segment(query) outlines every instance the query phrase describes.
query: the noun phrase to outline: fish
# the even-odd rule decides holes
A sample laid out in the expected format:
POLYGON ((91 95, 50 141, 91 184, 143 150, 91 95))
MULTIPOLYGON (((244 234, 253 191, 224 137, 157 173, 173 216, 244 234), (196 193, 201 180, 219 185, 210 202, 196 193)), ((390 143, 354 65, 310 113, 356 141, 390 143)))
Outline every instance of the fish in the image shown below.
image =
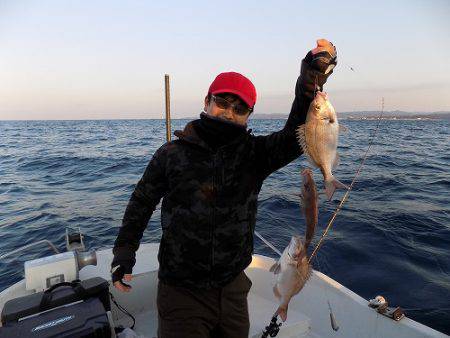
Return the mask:
POLYGON ((330 320, 330 324, 332 328, 334 331, 338 331, 339 329, 339 325, 338 325, 333 313, 330 302, 328 299, 328 305, 330 313, 329 312, 330 320))
POLYGON ((318 220, 318 194, 313 176, 313 173, 311 169, 307 168, 301 172, 302 177, 301 200, 302 211, 304 215, 305 219, 306 226, 305 243, 305 250, 308 248, 312 240, 318 220))
POLYGON ((289 245, 284 250, 279 260, 271 267, 269 271, 273 272, 277 277, 273 290, 275 296, 279 301, 279 306, 274 315, 274 317, 279 315, 283 322, 286 321, 287 317, 288 306, 291 298, 300 292, 311 275, 312 270, 308 261, 307 252, 303 241, 300 236, 293 236, 290 241, 289 245))
POLYGON ((335 110, 330 102, 326 93, 318 91, 308 110, 305 122, 297 128, 297 138, 300 145, 309 160, 314 166, 319 168, 323 175, 326 195, 330 201, 334 193, 337 188, 348 189, 346 185, 337 180, 332 173, 332 169, 338 165, 339 161, 339 156, 337 152, 338 139, 340 128, 335 110))

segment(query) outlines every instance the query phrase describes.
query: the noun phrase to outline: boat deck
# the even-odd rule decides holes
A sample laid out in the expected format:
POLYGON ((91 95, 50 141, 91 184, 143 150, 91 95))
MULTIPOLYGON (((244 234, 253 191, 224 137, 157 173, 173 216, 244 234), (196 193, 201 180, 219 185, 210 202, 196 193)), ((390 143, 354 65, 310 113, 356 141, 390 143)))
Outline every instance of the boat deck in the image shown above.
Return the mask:
MULTIPOLYGON (((330 337, 337 338, 359 338, 363 337, 376 338, 394 337, 399 338, 422 338, 426 337, 449 338, 449 336, 425 326, 406 317, 398 322, 381 315, 369 307, 366 300, 320 272, 313 271, 312 276, 300 293, 290 300, 287 321, 283 324, 277 337, 306 338, 330 337), (331 328, 328 303, 330 303, 339 328, 337 332, 331 328)), ((158 244, 149 243, 141 245, 136 257, 137 261, 133 271, 134 278, 131 282, 133 289, 130 293, 121 293, 110 285, 110 290, 117 302, 136 317, 135 331, 143 338, 156 338, 157 324, 156 297, 158 278, 158 263, 157 258, 158 244)), ((250 338, 260 337, 263 330, 269 323, 279 304, 271 291, 276 277, 269 270, 275 261, 269 257, 254 255, 252 263, 245 271, 253 283, 248 297, 250 321, 250 338)), ((112 259, 111 249, 97 251, 97 266, 87 266, 80 270, 80 279, 86 279, 98 276, 110 281, 110 263, 112 259)), ((25 289, 25 281, 23 280, 0 293, 0 310, 7 300, 33 293, 25 289)), ((116 306, 112 304, 112 315, 116 325, 131 326, 131 319, 118 310, 116 306)))
MULTIPOLYGON (((273 313, 273 309, 277 307, 276 303, 268 300, 255 294, 250 293, 248 298, 250 318, 250 332, 249 337, 255 338, 260 337, 264 328, 261 324, 265 322, 268 324, 273 313)), ((293 310, 288 312, 288 320, 282 325, 283 329, 282 334, 280 333, 277 337, 296 337, 309 338, 318 337, 311 332, 310 319, 300 312, 293 310)), ((136 325, 134 329, 142 338, 153 338, 157 336, 157 314, 155 310, 150 310, 141 313, 136 316, 136 325)), ((125 326, 130 326, 132 320, 126 317, 121 317, 120 323, 125 326)))

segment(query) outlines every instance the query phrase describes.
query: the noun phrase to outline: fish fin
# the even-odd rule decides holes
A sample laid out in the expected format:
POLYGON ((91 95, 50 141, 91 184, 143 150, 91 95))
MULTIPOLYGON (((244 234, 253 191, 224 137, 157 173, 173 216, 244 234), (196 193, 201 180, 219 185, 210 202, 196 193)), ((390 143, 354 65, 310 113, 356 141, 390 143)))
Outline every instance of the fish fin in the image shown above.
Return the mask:
POLYGON ((305 125, 306 124, 303 124, 299 126, 296 131, 297 136, 297 140, 304 153, 307 154, 308 152, 307 146, 306 144, 305 125))
POLYGON ((281 297, 281 295, 277 287, 277 285, 274 285, 273 288, 273 292, 276 298, 280 299, 281 297))
POLYGON ((339 154, 336 152, 334 160, 332 165, 332 169, 334 169, 339 165, 340 159, 339 154))
POLYGON ((331 177, 326 180, 325 179, 324 185, 325 183, 325 192, 328 198, 330 201, 334 193, 337 188, 348 189, 348 187, 342 183, 332 176, 331 177))
POLYGON ((339 125, 339 131, 340 133, 345 132, 345 133, 349 131, 350 130, 346 127, 340 124, 339 125))
POLYGON ((285 322, 287 318, 287 305, 286 307, 282 307, 281 304, 276 311, 274 315, 275 316, 279 315, 283 322, 285 322))
POLYGON ((273 264, 269 270, 269 271, 275 273, 273 274, 277 274, 279 273, 281 269, 281 265, 279 261, 274 264, 273 264))
POLYGON ((296 131, 298 143, 302 149, 304 154, 305 155, 308 162, 314 169, 318 165, 314 162, 309 153, 309 148, 308 150, 306 139, 305 124, 299 125, 296 131))

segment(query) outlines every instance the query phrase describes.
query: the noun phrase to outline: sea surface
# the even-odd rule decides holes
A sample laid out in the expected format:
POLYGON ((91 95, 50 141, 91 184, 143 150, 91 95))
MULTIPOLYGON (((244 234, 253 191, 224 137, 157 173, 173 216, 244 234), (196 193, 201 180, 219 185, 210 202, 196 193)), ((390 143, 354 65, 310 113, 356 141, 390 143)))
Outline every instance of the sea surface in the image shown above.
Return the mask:
MULTIPOLYGON (((382 294, 394 305, 400 305, 411 318, 450 335, 450 121, 381 121, 378 133, 361 174, 314 262, 314 268, 323 272, 366 299, 382 294)), ((45 239, 52 241, 61 250, 65 250, 64 236, 66 227, 82 228, 88 248, 112 247, 130 194, 156 149, 165 142, 165 128, 163 120, 103 120, 99 121, 0 121, 0 255, 26 244, 45 239)), ((282 251, 293 234, 304 234, 304 220, 299 207, 300 170, 309 163, 302 157, 268 177, 259 196, 257 230, 282 251)), ((350 129, 340 137, 340 164, 334 175, 347 185, 351 182, 376 126, 377 121, 340 121, 350 129)), ((52 253, 46 246, 40 246, 21 256, 0 260, 0 291, 23 278, 23 261, 52 253)), ((343 196, 343 191, 338 191, 330 203, 321 197, 319 225, 313 244, 317 242, 329 218, 343 196)), ((255 135, 267 134, 282 128, 285 120, 251 120, 249 126, 255 135)), ((161 236, 159 206, 151 219, 143 238, 144 242, 158 242, 161 236)), ((274 257, 274 253, 255 237, 255 252, 274 257)), ((173 129, 181 129, 189 120, 173 120, 173 129)), ((314 170, 316 182, 322 188, 322 178, 319 171, 314 170)))

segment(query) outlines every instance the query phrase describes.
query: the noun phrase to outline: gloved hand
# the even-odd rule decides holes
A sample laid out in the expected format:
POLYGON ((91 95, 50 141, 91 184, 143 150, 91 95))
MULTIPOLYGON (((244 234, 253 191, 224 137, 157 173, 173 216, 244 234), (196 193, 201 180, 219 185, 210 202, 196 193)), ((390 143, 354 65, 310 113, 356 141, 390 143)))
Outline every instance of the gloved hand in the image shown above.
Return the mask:
POLYGON ((325 39, 319 39, 317 42, 317 47, 311 50, 302 61, 302 64, 300 78, 296 87, 296 96, 301 92, 306 96, 313 100, 316 89, 317 90, 323 90, 323 86, 326 82, 328 76, 332 74, 333 70, 337 63, 337 54, 335 46, 332 43, 325 39))
POLYGON ((132 269, 135 263, 135 252, 131 253, 126 250, 122 250, 119 248, 114 248, 114 257, 113 261, 111 265, 111 274, 113 285, 119 290, 123 292, 129 292, 132 287, 128 284, 124 283, 122 280, 128 282, 132 280, 132 269))
POLYGON ((317 42, 317 47, 311 50, 307 55, 305 59, 314 69, 321 72, 325 74, 331 73, 337 63, 337 52, 335 47, 332 43, 325 39, 318 39, 317 42))

